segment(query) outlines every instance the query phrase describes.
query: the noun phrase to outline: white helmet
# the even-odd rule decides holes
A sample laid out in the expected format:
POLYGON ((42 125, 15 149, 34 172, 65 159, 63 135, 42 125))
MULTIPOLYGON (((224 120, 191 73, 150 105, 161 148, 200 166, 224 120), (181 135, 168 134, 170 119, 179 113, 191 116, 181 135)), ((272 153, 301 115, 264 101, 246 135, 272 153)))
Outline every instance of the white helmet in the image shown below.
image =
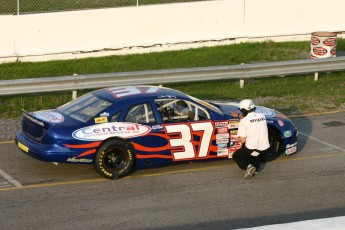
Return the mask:
POLYGON ((241 101, 239 105, 239 109, 242 111, 243 110, 250 111, 254 109, 255 107, 255 106, 252 100, 248 99, 245 99, 241 101))

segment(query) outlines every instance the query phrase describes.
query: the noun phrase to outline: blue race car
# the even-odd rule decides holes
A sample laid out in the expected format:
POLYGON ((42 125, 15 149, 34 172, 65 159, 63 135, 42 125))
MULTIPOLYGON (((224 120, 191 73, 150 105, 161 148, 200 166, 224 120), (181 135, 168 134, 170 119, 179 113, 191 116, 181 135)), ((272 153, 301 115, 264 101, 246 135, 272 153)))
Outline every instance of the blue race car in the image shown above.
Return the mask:
MULTIPOLYGON (((15 140, 18 147, 26 154, 42 161, 85 164, 92 164, 97 172, 105 178, 114 179, 126 176, 134 169, 166 165, 178 162, 227 158, 231 158, 233 152, 241 146, 237 136, 239 118, 232 116, 233 112, 239 112, 237 103, 225 103, 205 102, 176 90, 155 86, 127 86, 125 87, 115 87, 97 90, 84 95, 56 109, 33 112, 24 112, 22 124, 22 131, 17 133, 15 140)), ((283 152, 287 155, 297 152, 297 129, 289 118, 278 112, 264 107, 257 106, 256 110, 265 114, 268 126, 271 152, 263 157, 263 161, 271 161, 278 157, 283 152)))

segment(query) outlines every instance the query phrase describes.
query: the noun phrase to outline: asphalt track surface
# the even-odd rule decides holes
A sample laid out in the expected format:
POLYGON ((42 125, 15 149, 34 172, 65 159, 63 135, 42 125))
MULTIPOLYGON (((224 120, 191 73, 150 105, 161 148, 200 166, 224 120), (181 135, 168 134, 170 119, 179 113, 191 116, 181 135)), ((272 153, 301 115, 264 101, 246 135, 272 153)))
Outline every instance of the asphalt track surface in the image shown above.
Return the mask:
POLYGON ((128 177, 114 181, 103 179, 96 174, 90 165, 69 165, 61 164, 57 166, 30 158, 19 151, 13 142, 1 142, 0 150, 0 229, 178 229, 236 229, 325 218, 345 216, 345 111, 292 118, 299 130, 299 153, 289 156, 283 155, 273 162, 264 164, 259 174, 250 180, 243 179, 244 172, 239 169, 231 159, 212 162, 202 162, 136 171, 128 177))

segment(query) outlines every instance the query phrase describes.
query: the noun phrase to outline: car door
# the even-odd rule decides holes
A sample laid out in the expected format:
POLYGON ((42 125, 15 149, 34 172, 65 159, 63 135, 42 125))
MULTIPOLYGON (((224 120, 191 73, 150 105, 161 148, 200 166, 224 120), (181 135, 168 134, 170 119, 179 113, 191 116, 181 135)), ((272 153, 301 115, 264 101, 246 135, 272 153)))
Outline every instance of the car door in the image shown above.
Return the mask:
MULTIPOLYGON (((137 167, 168 164, 179 161, 202 160, 216 158, 227 158, 228 156, 230 143, 228 126, 229 122, 224 120, 213 122, 207 110, 190 101, 183 101, 175 99, 157 99, 153 101, 152 107, 154 111, 157 123, 150 123, 151 131, 144 136, 131 140, 137 152, 137 167)), ((129 110, 128 117, 136 117, 134 113, 129 110)), ((124 120, 130 122, 138 122, 138 120, 124 120)), ((146 110, 149 114, 151 110, 146 110)), ((145 119, 149 119, 146 114, 145 119)))
POLYGON ((171 99, 156 99, 155 103, 159 112, 164 133, 168 138, 172 156, 174 161, 197 160, 222 157, 227 157, 228 155, 229 142, 228 123, 227 121, 221 122, 213 122, 210 113, 204 108, 191 101, 173 98, 171 99))

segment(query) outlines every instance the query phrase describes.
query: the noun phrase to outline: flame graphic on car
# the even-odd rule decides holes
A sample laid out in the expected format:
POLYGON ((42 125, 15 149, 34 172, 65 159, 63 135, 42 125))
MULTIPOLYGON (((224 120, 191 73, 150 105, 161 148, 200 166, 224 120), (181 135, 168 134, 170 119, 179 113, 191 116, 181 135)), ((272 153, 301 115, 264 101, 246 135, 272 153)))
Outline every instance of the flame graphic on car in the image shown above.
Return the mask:
MULTIPOLYGON (((135 156, 139 159, 161 158, 164 159, 173 159, 172 151, 183 151, 183 147, 171 147, 169 140, 174 137, 163 133, 150 133, 144 136, 146 137, 150 137, 156 138, 154 137, 162 138, 166 141, 166 145, 164 142, 164 145, 155 147, 145 146, 142 144, 140 144, 133 140, 131 142, 137 152, 135 156), (165 154, 163 153, 165 150, 165 154)), ((88 149, 80 154, 75 158, 79 158, 91 155, 96 153, 97 149, 102 142, 98 140, 97 142, 93 142, 85 144, 65 144, 66 147, 73 149, 88 149)), ((209 147, 209 153, 207 158, 215 158, 220 156, 210 154, 212 153, 210 152, 217 153, 217 146, 213 144, 216 139, 216 135, 212 135, 212 141, 209 147)), ((194 134, 191 142, 195 149, 200 149, 200 141, 201 135, 194 134)))

